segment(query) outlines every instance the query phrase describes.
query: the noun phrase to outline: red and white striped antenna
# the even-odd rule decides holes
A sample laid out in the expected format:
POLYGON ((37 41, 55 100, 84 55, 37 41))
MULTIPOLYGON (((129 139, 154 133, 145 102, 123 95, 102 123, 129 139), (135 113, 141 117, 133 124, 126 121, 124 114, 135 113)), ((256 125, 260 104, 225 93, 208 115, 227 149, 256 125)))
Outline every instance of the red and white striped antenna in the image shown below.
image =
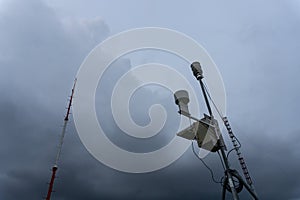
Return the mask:
POLYGON ((51 199, 51 195, 53 191, 54 181, 56 177, 56 173, 58 168, 58 163, 61 153, 63 142, 66 130, 67 124, 69 119, 70 111, 72 104, 72 103, 74 92, 75 87, 77 79, 75 79, 74 82, 69 101, 66 114, 64 119, 64 123, 63 125, 60 139, 57 153, 56 158, 54 164, 52 168, 52 173, 48 189, 46 200, 50 200, 51 199))

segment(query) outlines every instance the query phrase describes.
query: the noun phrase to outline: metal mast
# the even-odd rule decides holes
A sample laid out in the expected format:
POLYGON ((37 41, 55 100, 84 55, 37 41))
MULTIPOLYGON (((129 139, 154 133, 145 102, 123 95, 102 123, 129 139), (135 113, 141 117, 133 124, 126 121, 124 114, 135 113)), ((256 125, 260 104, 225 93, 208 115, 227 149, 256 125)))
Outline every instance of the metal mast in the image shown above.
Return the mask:
MULTIPOLYGON (((223 118, 222 119, 230 137, 232 141, 234 148, 235 149, 242 169, 247 183, 241 177, 236 170, 230 168, 230 164, 226 155, 226 146, 224 141, 221 136, 218 140, 219 151, 221 152, 222 159, 224 163, 225 171, 225 180, 223 186, 222 199, 224 200, 225 196, 226 190, 229 190, 232 194, 234 200, 239 200, 238 194, 242 189, 243 185, 251 195, 253 199, 257 200, 258 198, 256 193, 249 173, 245 162, 242 156, 240 151, 235 137, 233 133, 229 123, 227 117, 219 116, 223 118), (234 177, 240 182, 237 186, 232 178, 234 177)), ((210 105, 207 95, 209 95, 202 80, 204 78, 200 63, 195 61, 191 66, 193 74, 200 83, 201 88, 205 101, 210 117, 213 121, 214 117, 210 105)))
MULTIPOLYGON (((233 197, 234 200, 239 200, 239 198, 235 187, 231 173, 229 173, 230 167, 225 153, 226 149, 224 142, 219 140, 220 149, 222 158, 225 166, 225 172, 228 178, 229 186, 231 190, 233 197)), ((201 88, 205 101, 210 117, 213 119, 213 115, 212 112, 207 95, 205 90, 203 81, 201 80, 204 78, 202 69, 201 68, 200 63, 196 62, 194 62, 191 66, 193 73, 197 80, 199 81, 201 88)))
POLYGON ((236 139, 234 135, 228 120, 227 117, 223 117, 223 121, 226 128, 233 144, 235 150, 238 157, 239 162, 243 172, 245 178, 247 182, 252 189, 254 191, 255 191, 254 189, 253 182, 251 178, 246 164, 244 159, 242 155, 236 139))
POLYGON ((56 158, 54 164, 52 168, 52 173, 48 189, 46 200, 50 200, 51 199, 51 195, 53 191, 54 181, 56 177, 56 173, 58 168, 58 163, 61 153, 63 142, 66 130, 67 124, 69 119, 70 111, 72 103, 74 92, 75 87, 77 79, 75 79, 72 89, 71 94, 68 105, 66 114, 64 119, 64 123, 63 125, 60 139, 57 153, 56 158))

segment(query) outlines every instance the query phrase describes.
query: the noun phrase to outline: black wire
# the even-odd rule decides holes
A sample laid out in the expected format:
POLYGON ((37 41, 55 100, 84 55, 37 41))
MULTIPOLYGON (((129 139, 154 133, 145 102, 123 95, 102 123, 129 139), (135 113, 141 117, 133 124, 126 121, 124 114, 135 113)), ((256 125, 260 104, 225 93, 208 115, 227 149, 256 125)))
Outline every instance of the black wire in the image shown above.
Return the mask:
POLYGON ((241 148, 242 146, 240 142, 236 136, 233 137, 237 140, 237 141, 239 145, 238 147, 234 147, 229 151, 228 152, 226 158, 227 156, 227 160, 230 154, 233 150, 237 150, 241 148))
POLYGON ((215 103, 210 95, 209 90, 208 92, 208 88, 204 82, 204 86, 206 93, 207 93, 210 100, 213 104, 213 105, 221 118, 222 118, 222 115, 219 110, 215 103))
POLYGON ((211 168, 205 163, 203 159, 199 157, 195 150, 194 146, 194 142, 192 142, 192 149, 194 154, 203 164, 209 171, 211 175, 211 177, 213 181, 214 182, 218 184, 222 184, 222 181, 221 181, 223 177, 222 177, 220 181, 216 181, 214 177, 214 174, 211 168))
MULTIPOLYGON (((205 83, 204 82, 204 87, 206 91, 206 93, 207 93, 209 97, 211 102, 212 102, 220 117, 222 118, 222 116, 216 105, 213 100, 212 97, 211 97, 207 87, 205 83)), ((237 149, 241 148, 241 144, 237 137, 234 135, 234 137, 237 141, 239 144, 239 146, 238 147, 234 147, 228 152, 226 156, 227 158, 227 160, 230 154, 233 150, 239 150, 237 149)), ((223 162, 222 163, 224 169, 224 165, 223 162)), ((220 160, 222 161, 222 159, 220 160)), ((218 153, 219 155, 219 152, 218 153)))
MULTIPOLYGON (((207 87, 205 83, 204 82, 204 86, 205 90, 208 95, 210 100, 213 104, 220 117, 223 118, 221 114, 213 100, 212 97, 211 97, 207 87)), ((240 142, 236 136, 235 136, 232 132, 233 136, 238 143, 239 145, 238 147, 234 147, 228 152, 226 156, 228 160, 229 154, 234 150, 238 151, 241 147, 242 146, 240 142)), ((222 165, 225 170, 224 164, 218 151, 217 152, 221 160, 222 165)), ((225 174, 221 179, 221 183, 223 186, 223 180, 224 182, 225 174)), ((197 156, 199 155, 195 155, 203 162, 205 162, 197 156)), ((206 163, 202 163, 204 164, 206 163)), ((235 180, 234 182, 236 182, 235 180)), ((213 177, 213 174, 212 175, 213 177)))

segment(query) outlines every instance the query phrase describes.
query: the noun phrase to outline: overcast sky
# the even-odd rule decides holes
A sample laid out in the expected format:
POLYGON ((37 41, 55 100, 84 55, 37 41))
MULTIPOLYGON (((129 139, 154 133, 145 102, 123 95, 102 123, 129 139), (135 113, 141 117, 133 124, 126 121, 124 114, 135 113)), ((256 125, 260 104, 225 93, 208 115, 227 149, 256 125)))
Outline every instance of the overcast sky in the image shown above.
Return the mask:
MULTIPOLYGON (((78 69, 86 55, 100 42, 109 36, 131 28, 150 26, 169 28, 182 32, 190 36, 205 47, 219 68, 225 85, 227 97, 227 113, 236 134, 242 143, 242 149, 260 199, 286 200, 300 200, 300 154, 299 150, 300 132, 299 124, 300 74, 300 0, 273 1, 186 1, 179 3, 172 1, 118 1, 26 0, 0 0, 0 159, 0 199, 6 200, 25 199, 41 199, 46 196, 47 188, 51 173, 68 96, 78 69)), ((54 189, 53 200, 102 199, 220 199, 221 186, 212 182, 209 172, 193 155, 190 149, 178 160, 167 168, 147 174, 129 174, 110 169, 93 158, 81 143, 72 120, 70 120, 54 189)), ((143 88, 137 92, 134 102, 138 105, 135 109, 133 119, 142 124, 148 121, 147 109, 154 103, 162 103, 169 114, 174 114, 173 98, 158 95, 167 92, 165 88, 143 88)), ((124 71, 114 73, 112 69, 108 76, 120 75, 138 62, 155 61, 155 53, 145 53, 121 59, 115 65, 124 66, 124 71)), ((218 156, 210 153, 205 159, 212 168, 218 178, 223 176, 218 156)), ((101 123, 105 123, 106 128, 113 132, 112 141, 120 131, 109 115, 101 123)), ((99 110, 106 108, 109 96, 99 99, 99 110)), ((163 142, 171 137, 174 131, 169 124, 163 131, 169 133, 163 142)), ((156 148, 162 144, 148 142, 146 150, 156 148)), ((236 155, 230 157, 232 165, 238 169, 236 155)), ((115 79, 106 77, 105 82, 111 87, 115 79)), ((242 199, 250 199, 246 192, 241 192, 242 199)), ((135 151, 144 151, 138 144, 135 151)))

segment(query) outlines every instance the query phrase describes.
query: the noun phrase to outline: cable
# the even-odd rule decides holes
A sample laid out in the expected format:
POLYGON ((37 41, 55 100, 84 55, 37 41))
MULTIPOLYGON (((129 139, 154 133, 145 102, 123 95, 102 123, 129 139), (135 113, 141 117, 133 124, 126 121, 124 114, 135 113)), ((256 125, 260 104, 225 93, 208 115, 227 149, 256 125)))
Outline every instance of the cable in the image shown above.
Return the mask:
MULTIPOLYGON (((221 113, 213 100, 208 90, 208 88, 204 82, 204 86, 206 93, 207 93, 210 100, 213 104, 214 107, 223 121, 224 121, 223 118, 222 114, 221 113)), ((233 147, 227 154, 227 160, 230 154, 233 150, 237 150, 241 148, 242 145, 241 144, 237 137, 232 133, 237 142, 238 142, 239 146, 237 147, 233 147)))
POLYGON ((234 147, 227 153, 226 158, 228 159, 229 156, 232 151, 235 150, 237 154, 239 162, 243 171, 243 172, 248 184, 252 187, 252 181, 248 170, 243 157, 241 155, 240 149, 242 145, 241 144, 237 137, 235 136, 231 130, 231 128, 228 121, 226 117, 223 117, 209 93, 206 85, 204 82, 204 88, 210 100, 213 104, 214 107, 224 123, 225 126, 232 141, 234 147), (236 142, 238 142, 238 146, 237 144, 236 142))
POLYGON ((208 88, 204 82, 202 83, 204 83, 204 87, 206 92, 207 93, 210 100, 213 104, 214 107, 218 113, 221 118, 222 120, 223 118, 222 113, 221 113, 215 103, 210 95, 209 90, 208 92, 208 88))
POLYGON ((242 146, 240 142, 236 136, 233 137, 237 140, 237 141, 239 145, 238 147, 234 147, 230 150, 228 152, 226 156, 228 160, 230 154, 233 150, 237 150, 241 148, 242 146))
POLYGON ((211 168, 207 165, 203 159, 199 157, 195 150, 194 146, 194 142, 192 142, 192 149, 194 154, 203 164, 209 171, 211 175, 211 177, 213 181, 214 182, 218 184, 221 184, 222 186, 222 177, 220 181, 216 181, 214 177, 214 174, 211 168))

